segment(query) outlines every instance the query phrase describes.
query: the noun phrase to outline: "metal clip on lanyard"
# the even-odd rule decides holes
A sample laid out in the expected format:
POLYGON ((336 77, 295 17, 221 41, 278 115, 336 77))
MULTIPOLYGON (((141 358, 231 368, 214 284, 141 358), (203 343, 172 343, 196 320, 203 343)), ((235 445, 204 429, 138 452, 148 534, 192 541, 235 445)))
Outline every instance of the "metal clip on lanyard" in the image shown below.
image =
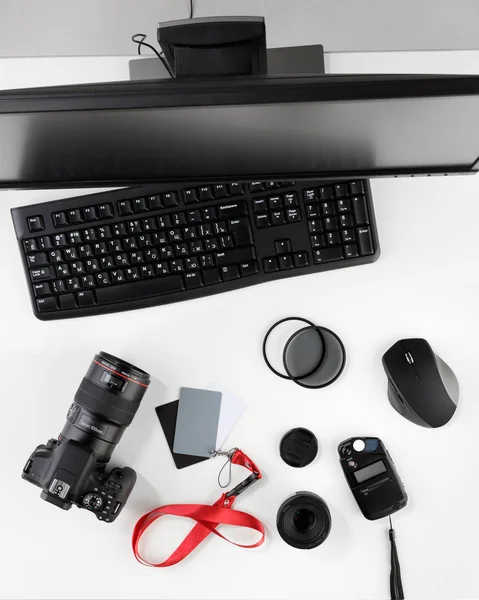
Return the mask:
MULTIPOLYGON (((237 546, 244 548, 254 548, 260 546, 264 541, 265 535, 263 523, 248 513, 231 509, 237 497, 256 481, 262 478, 262 474, 254 462, 239 449, 235 449, 228 454, 231 463, 247 468, 252 473, 241 483, 222 495, 212 506, 197 504, 175 504, 159 507, 144 515, 139 519, 135 526, 132 537, 132 549, 137 560, 145 566, 160 567, 171 566, 178 563, 188 555, 211 533, 237 546), (183 541, 167 559, 160 563, 152 563, 144 559, 139 552, 139 541, 146 529, 162 515, 171 515, 191 518, 196 524, 183 541), (220 523, 240 527, 246 527, 258 531, 262 537, 255 543, 250 545, 244 545, 233 542, 218 532, 217 528, 220 523)), ((215 455, 224 453, 215 452, 215 455)))

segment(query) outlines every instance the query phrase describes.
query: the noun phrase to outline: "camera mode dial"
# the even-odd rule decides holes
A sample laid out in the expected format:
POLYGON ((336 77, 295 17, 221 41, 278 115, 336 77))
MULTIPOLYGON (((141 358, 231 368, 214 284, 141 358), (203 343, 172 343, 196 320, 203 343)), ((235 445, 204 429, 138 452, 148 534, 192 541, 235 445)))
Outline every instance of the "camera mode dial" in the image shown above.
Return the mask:
POLYGON ((103 505, 103 500, 100 495, 96 493, 91 492, 86 494, 83 500, 83 504, 85 508, 96 511, 101 509, 103 505))

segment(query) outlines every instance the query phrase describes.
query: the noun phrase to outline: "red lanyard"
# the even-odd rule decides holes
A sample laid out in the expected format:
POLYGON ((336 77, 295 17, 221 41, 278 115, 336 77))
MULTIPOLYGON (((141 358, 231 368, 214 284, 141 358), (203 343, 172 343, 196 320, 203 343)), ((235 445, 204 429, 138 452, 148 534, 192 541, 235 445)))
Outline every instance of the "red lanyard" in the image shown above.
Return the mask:
POLYGON ((259 546, 264 542, 265 534, 263 524, 258 519, 247 513, 241 511, 231 510, 237 497, 254 482, 262 478, 262 474, 256 465, 241 450, 236 449, 230 459, 232 464, 240 465, 252 472, 244 481, 228 492, 224 493, 212 506, 197 504, 175 504, 159 507, 144 515, 139 519, 135 526, 132 537, 132 546, 135 557, 142 564, 146 566, 159 567, 171 566, 181 561, 189 554, 211 533, 242 548, 254 548, 259 546), (184 540, 166 560, 160 563, 152 563, 146 560, 140 555, 138 547, 141 536, 151 524, 163 515, 171 515, 191 518, 197 522, 184 540), (258 531, 262 537, 256 543, 249 545, 236 544, 222 535, 216 529, 221 523, 241 527, 246 527, 258 531))

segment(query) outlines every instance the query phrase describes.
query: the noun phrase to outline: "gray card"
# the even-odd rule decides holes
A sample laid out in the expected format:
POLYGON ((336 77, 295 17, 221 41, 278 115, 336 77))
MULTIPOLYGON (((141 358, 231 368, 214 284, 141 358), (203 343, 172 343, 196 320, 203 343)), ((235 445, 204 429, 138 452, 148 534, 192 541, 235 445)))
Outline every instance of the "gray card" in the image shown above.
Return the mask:
POLYGON ((222 394, 214 391, 189 388, 181 388, 173 450, 176 453, 206 457, 211 457, 211 451, 216 450, 216 444, 222 394))

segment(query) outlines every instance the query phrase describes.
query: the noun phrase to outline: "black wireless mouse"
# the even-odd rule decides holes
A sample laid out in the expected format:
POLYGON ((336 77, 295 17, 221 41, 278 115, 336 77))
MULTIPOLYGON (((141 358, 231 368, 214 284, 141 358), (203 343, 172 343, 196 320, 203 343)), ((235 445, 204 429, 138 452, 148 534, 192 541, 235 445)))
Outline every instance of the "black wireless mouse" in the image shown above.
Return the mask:
POLYGON ((412 422, 422 426, 436 428, 445 425, 453 416, 457 407, 459 396, 459 387, 457 379, 450 367, 438 356, 434 352, 426 340, 419 338, 415 339, 404 339, 397 342, 383 355, 382 361, 388 380, 388 399, 397 412, 412 422))

